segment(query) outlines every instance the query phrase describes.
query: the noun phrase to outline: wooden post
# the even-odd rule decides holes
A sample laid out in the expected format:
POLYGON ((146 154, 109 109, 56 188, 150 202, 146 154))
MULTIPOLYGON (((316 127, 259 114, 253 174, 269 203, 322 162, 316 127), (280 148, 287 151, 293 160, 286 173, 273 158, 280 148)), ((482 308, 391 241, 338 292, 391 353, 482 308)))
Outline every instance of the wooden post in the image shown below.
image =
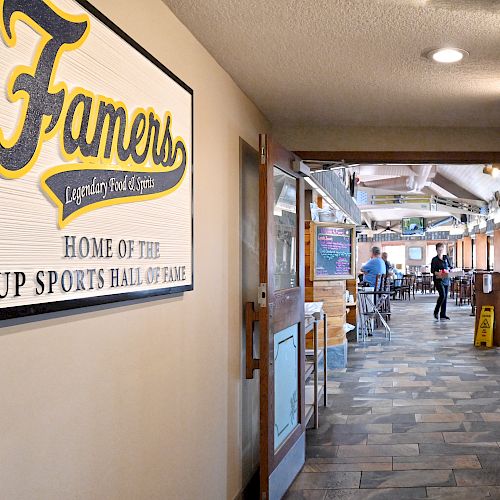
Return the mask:
POLYGON ((476 269, 483 270, 487 270, 487 234, 477 234, 475 241, 476 265, 476 269))

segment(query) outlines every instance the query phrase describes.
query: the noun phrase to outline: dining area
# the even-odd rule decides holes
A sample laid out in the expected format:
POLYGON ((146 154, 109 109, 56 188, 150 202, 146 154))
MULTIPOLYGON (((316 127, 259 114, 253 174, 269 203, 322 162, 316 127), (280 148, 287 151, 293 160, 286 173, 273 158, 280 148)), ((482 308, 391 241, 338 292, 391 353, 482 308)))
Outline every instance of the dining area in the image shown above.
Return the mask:
MULTIPOLYGON (((357 342, 364 342, 374 335, 375 331, 381 330, 386 340, 391 340, 391 331, 390 324, 392 311, 391 302, 408 302, 417 300, 421 296, 428 296, 436 293, 436 281, 431 273, 427 271, 415 271, 402 275, 398 273, 379 273, 375 275, 375 279, 373 284, 365 280, 365 274, 359 274, 357 296, 358 307, 357 330, 357 342)), ((472 270, 454 269, 448 273, 450 282, 448 289, 448 298, 456 307, 471 306, 471 316, 475 311, 474 288, 474 281, 476 273, 472 270)))

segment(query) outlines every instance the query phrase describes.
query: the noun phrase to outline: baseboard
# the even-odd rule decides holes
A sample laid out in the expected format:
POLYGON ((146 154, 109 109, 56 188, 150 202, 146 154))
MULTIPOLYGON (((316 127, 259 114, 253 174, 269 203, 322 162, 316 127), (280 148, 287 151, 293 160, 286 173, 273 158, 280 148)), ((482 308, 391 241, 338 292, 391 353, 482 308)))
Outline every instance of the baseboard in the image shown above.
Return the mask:
POLYGON ((260 484, 260 468, 257 468, 250 480, 247 484, 236 496, 233 500, 259 500, 260 484))

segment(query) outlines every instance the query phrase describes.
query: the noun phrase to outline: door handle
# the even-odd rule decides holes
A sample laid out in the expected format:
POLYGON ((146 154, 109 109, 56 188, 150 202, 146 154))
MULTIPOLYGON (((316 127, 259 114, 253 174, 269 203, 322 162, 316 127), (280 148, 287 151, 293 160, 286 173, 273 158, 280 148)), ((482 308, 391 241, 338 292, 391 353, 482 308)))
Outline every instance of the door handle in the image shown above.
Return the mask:
POLYGON ((245 304, 245 320, 246 354, 246 379, 253 379, 255 370, 260 368, 260 360, 254 357, 253 348, 253 343, 254 323, 260 319, 259 314, 255 309, 255 305, 252 301, 245 304))

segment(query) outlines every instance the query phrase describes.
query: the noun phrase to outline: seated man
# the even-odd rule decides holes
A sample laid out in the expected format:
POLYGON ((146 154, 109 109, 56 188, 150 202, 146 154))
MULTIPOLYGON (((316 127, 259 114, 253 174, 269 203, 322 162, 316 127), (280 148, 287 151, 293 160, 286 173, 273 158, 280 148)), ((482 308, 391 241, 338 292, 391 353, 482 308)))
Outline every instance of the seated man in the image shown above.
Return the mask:
POLYGON ((394 267, 388 260, 388 256, 387 252, 383 252, 381 256, 385 263, 386 269, 385 274, 387 275, 391 275, 393 272, 394 267))
POLYGON ((374 246, 371 250, 371 259, 366 263, 362 266, 361 270, 364 274, 364 281, 375 287, 376 281, 377 274, 386 275, 386 266, 384 261, 381 257, 381 251, 379 247, 374 246))

